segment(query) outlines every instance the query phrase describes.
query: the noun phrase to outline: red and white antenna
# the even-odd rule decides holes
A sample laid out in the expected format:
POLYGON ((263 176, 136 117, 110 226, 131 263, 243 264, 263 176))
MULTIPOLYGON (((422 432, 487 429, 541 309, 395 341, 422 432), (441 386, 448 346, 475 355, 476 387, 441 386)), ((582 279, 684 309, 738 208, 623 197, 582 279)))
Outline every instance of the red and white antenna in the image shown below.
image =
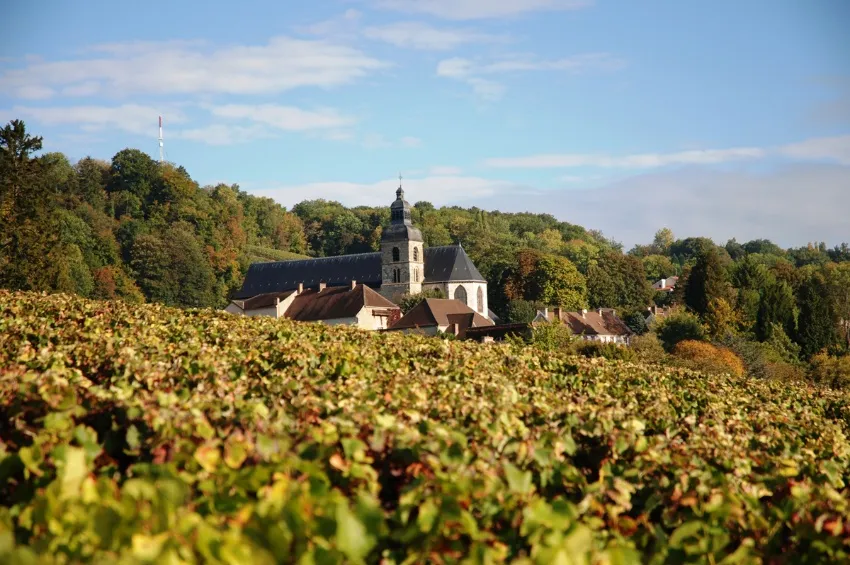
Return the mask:
POLYGON ((164 161, 164 152, 163 133, 162 118, 163 117, 159 116, 159 136, 158 140, 159 142, 160 160, 161 165, 164 161))

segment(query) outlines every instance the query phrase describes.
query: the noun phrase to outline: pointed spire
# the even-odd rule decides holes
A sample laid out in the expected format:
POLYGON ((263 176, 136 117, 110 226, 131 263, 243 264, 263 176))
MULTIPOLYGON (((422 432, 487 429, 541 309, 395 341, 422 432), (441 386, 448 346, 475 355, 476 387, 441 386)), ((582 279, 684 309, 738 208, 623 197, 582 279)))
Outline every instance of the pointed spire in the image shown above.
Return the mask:
POLYGON ((398 199, 403 200, 404 196, 404 192, 402 186, 402 180, 403 178, 400 171, 399 174, 399 186, 396 192, 397 198, 398 199))

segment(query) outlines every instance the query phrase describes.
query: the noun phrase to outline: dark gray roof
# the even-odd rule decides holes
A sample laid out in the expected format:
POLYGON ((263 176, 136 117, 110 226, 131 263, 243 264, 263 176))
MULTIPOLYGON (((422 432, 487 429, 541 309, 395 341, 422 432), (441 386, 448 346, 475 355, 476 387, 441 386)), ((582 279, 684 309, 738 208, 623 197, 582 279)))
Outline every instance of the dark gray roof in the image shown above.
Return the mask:
MULTIPOLYGON (((303 283, 305 288, 316 287, 323 281, 328 287, 347 286, 353 280, 374 288, 380 287, 382 281, 381 266, 381 254, 376 252, 314 259, 260 263, 251 264, 241 289, 234 295, 232 299, 243 299, 270 292, 281 292, 296 289, 299 283, 303 283)), ((452 281, 485 281, 461 246, 424 248, 425 277, 423 283, 430 283, 452 281)))
POLYGON ((425 282, 460 281, 475 281, 486 282, 462 247, 457 245, 438 247, 426 248, 424 253, 425 267, 425 282))
POLYGON ((296 289, 299 283, 303 283, 305 288, 316 287, 321 281, 331 287, 349 285, 352 280, 373 287, 379 287, 381 283, 381 253, 365 253, 333 257, 260 263, 255 263, 250 266, 241 289, 234 295, 234 299, 242 299, 269 292, 279 292, 296 289))

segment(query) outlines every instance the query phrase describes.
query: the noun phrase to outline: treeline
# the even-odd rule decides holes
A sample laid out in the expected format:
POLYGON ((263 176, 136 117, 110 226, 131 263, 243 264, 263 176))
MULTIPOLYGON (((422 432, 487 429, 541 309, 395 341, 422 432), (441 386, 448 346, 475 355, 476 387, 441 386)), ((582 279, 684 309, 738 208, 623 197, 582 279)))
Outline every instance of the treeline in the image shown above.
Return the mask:
MULTIPOLYGON (((0 131, 0 283, 7 288, 70 292, 89 297, 159 302, 188 307, 223 307, 252 262, 307 256, 330 256, 379 250, 382 227, 389 223, 390 193, 385 207, 349 207, 322 200, 303 201, 288 211, 272 200, 248 195, 235 185, 199 186, 182 167, 157 163, 139 150, 123 149, 109 163, 87 157, 72 165, 62 153, 38 154, 43 140, 26 132, 23 122, 13 120, 0 131)), ((829 249, 823 242, 786 250, 767 240, 719 245, 705 237, 678 239, 667 228, 659 231, 652 242, 627 251, 600 233, 541 214, 488 212, 477 208, 441 207, 420 200, 413 205, 413 221, 422 230, 427 247, 461 243, 487 280, 491 308, 506 321, 529 321, 541 306, 616 308, 636 332, 645 332, 646 307, 678 305, 696 319, 708 339, 721 340, 733 335, 752 343, 788 342, 798 359, 808 359, 819 351, 846 352, 850 338, 850 248, 846 243, 829 249), (653 291, 653 281, 679 275, 675 293, 653 291)))
POLYGON ((161 165, 139 150, 125 149, 117 153, 109 163, 88 157, 72 165, 62 153, 47 153, 36 157, 42 146, 42 138, 28 134, 22 121, 12 121, 0 130, 0 286, 13 289, 69 292, 94 298, 160 302, 170 305, 200 307, 224 305, 232 291, 241 285, 244 272, 252 261, 284 258, 307 252, 302 221, 269 198, 257 198, 228 185, 200 187, 181 166, 161 165))

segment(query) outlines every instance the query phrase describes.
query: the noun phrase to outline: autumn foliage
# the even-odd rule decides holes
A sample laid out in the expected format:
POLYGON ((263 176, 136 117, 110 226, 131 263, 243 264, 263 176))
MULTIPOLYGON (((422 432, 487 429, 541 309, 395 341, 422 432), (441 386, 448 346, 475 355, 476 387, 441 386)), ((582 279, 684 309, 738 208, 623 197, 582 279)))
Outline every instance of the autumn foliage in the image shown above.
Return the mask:
POLYGON ((744 363, 737 355, 728 349, 716 346, 703 341, 685 340, 677 344, 673 351, 674 356, 693 369, 708 373, 722 373, 727 372, 735 376, 742 376, 745 372, 744 363))

